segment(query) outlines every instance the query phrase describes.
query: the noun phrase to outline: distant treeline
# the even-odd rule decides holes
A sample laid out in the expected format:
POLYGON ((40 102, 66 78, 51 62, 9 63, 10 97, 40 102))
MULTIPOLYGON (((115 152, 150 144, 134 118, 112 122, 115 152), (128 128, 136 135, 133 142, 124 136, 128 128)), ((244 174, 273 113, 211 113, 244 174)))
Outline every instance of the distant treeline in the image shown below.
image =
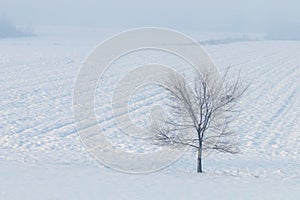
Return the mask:
POLYGON ((230 37, 230 36, 225 38, 217 39, 213 39, 209 40, 199 41, 199 44, 204 45, 211 45, 228 44, 238 42, 254 41, 258 41, 264 39, 261 37, 252 37, 245 35, 241 35, 243 36, 230 37))
POLYGON ((0 15, 0 38, 18 37, 30 36, 33 35, 31 31, 29 30, 23 29, 18 27, 10 21, 7 17, 3 16, 1 17, 0 15))

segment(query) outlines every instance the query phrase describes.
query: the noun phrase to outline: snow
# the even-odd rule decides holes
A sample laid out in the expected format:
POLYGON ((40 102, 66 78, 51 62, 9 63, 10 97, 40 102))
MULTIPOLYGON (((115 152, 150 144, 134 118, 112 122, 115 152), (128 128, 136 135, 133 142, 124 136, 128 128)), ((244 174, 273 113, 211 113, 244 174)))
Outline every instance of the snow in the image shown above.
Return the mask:
POLYGON ((143 199, 286 199, 295 200, 299 198, 299 191, 293 180, 278 180, 254 178, 244 178, 222 175, 206 174, 202 175, 189 173, 155 173, 151 174, 135 175, 119 173, 103 168, 95 166, 59 165, 34 165, 26 163, 1 163, 1 180, 0 184, 1 188, 1 199, 76 199, 143 199))
MULTIPOLYGON (((204 46, 221 71, 230 64, 236 72, 241 67, 243 76, 252 83, 241 103, 241 113, 234 125, 238 135, 237 139, 241 144, 242 154, 231 155, 212 153, 204 161, 204 174, 195 174, 195 156, 188 152, 174 164, 159 172, 139 175, 123 174, 102 166, 87 153, 77 134, 72 107, 72 96, 77 73, 88 53, 100 42, 112 33, 117 33, 117 30, 79 29, 58 29, 54 30, 50 29, 42 29, 37 37, 0 39, 0 158, 0 199, 190 199, 194 198, 215 199, 300 199, 300 124, 300 41, 243 41, 204 46)), ((106 83, 96 96, 96 105, 95 110, 99 123, 107 135, 114 135, 112 142, 119 144, 118 148, 136 151, 132 144, 122 144, 123 138, 118 136, 115 130, 115 125, 111 120, 109 97, 113 83, 122 73, 122 67, 112 71, 98 83, 106 83)), ((143 55, 151 60, 181 66, 180 61, 161 53, 146 52, 134 54, 112 66, 112 70, 120 66, 126 67, 145 62, 143 55)), ((133 97, 132 119, 142 126, 146 124, 148 117, 140 118, 136 111, 147 112, 145 108, 151 104, 151 98, 162 99, 155 88, 133 97)), ((202 35, 194 32, 191 36, 200 41, 209 41, 209 34, 202 35)), ((224 39, 217 36, 212 39, 224 39)))

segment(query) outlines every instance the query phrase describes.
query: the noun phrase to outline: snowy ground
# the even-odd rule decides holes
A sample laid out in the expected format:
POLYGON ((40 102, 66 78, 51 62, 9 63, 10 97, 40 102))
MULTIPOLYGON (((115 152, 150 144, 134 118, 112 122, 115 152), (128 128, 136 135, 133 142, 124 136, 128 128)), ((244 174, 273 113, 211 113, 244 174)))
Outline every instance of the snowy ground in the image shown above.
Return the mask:
MULTIPOLYGON (((207 199, 300 199, 300 100, 300 41, 250 41, 204 46, 220 69, 230 65, 236 69, 241 68, 244 75, 252 84, 241 103, 242 112, 236 124, 238 139, 241 144, 242 154, 236 155, 212 154, 204 160, 205 175, 195 174, 195 163, 193 155, 187 154, 173 165, 160 172, 141 175, 129 175, 113 171, 102 166, 87 153, 81 143, 77 134, 72 111, 72 94, 77 74, 82 62, 93 48, 100 42, 115 31, 100 31, 96 29, 59 31, 42 30, 40 36, 30 38, 8 39, 0 39, 0 166, 0 199, 190 199, 197 196, 207 199)), ((109 134, 115 130, 110 122, 102 119, 109 115, 108 106, 101 104, 107 100, 103 97, 96 108, 99 121, 109 134)), ((141 108, 147 104, 147 95, 141 95, 137 103, 141 108)), ((210 35, 192 34, 192 36, 201 41, 208 41, 210 35)), ((151 59, 160 60, 162 55, 152 55, 151 59)), ((123 62, 124 66, 131 64, 128 60, 123 62)))

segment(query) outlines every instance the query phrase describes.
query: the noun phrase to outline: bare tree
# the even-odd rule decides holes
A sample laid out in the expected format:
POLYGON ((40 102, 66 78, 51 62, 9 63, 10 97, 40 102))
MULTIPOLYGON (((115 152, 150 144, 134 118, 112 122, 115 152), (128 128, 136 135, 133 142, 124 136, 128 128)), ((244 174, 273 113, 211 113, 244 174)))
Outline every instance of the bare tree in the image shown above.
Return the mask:
POLYGON ((233 119, 233 115, 236 111, 237 100, 239 100, 247 88, 247 86, 242 86, 240 79, 240 72, 235 79, 229 78, 229 66, 219 81, 213 72, 209 72, 202 74, 198 74, 194 80, 193 84, 189 84, 184 77, 173 74, 171 74, 164 87, 168 93, 173 103, 168 106, 172 112, 172 117, 167 118, 163 127, 155 127, 156 136, 154 138, 155 144, 160 145, 168 145, 176 147, 188 146, 195 150, 197 154, 197 172, 202 174, 202 160, 204 151, 215 150, 222 152, 234 154, 239 152, 238 145, 234 140, 234 133, 229 126, 233 119))

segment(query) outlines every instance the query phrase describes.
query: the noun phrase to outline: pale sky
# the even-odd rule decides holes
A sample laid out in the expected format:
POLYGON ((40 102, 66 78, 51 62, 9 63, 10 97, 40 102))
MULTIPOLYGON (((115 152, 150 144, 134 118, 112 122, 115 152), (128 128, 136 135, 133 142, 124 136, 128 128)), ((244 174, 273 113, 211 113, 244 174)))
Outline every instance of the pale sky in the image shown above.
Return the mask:
POLYGON ((215 31, 230 32, 259 32, 279 34, 300 37, 300 0, 109 0, 105 1, 101 0, 0 0, 0 12, 8 17, 18 24, 35 26, 36 25, 69 25, 92 26, 124 28, 130 28, 144 26, 152 26, 165 27, 183 30, 215 31))

